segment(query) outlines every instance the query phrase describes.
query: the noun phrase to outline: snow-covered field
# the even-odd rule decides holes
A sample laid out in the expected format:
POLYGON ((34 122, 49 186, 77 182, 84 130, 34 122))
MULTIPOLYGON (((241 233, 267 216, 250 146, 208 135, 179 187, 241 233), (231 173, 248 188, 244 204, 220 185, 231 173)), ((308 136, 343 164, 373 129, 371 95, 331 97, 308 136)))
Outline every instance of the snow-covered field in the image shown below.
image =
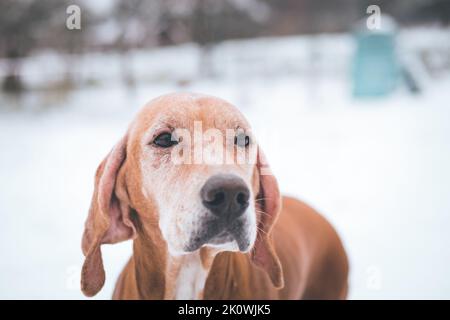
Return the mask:
MULTIPOLYGON (((73 299, 84 298, 79 289, 79 274, 83 260, 80 241, 93 187, 93 177, 97 165, 124 131, 133 114, 148 100, 163 93, 182 90, 207 93, 227 99, 239 107, 252 123, 284 192, 301 198, 315 207, 333 222, 342 237, 351 262, 350 298, 450 298, 450 248, 450 75, 427 81, 423 95, 411 96, 401 89, 390 98, 372 101, 354 101, 350 95, 350 85, 345 73, 352 50, 351 40, 345 36, 320 37, 311 48, 309 38, 266 39, 224 43, 214 54, 216 76, 211 78, 194 77, 198 61, 198 50, 192 45, 136 53, 130 61, 142 72, 135 90, 125 90, 118 81, 111 81, 105 85, 73 91, 63 98, 35 92, 18 101, 2 97, 0 119, 0 298, 50 298, 73 299), (319 61, 313 69, 307 61, 316 57, 319 61)), ((107 281, 97 298, 109 298, 118 274, 131 253, 131 242, 103 247, 107 281)), ((110 69, 109 79, 114 79, 114 57, 92 57, 86 59, 79 73, 90 71, 93 77, 110 69), (104 66, 99 71, 96 61, 104 66)), ((39 64, 28 67, 30 82, 38 81, 39 64)), ((41 71, 51 77, 52 67, 41 71)))

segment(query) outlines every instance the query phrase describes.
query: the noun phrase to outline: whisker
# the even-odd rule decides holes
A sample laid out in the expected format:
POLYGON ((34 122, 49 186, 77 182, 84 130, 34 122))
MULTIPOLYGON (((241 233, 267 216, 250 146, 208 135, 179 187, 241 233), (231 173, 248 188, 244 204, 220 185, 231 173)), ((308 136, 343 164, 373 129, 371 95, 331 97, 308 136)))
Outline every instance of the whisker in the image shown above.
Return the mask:
POLYGON ((268 235, 268 233, 264 230, 257 226, 257 230, 258 230, 262 233, 266 235, 268 235))
POLYGON ((270 214, 264 211, 259 210, 255 209, 255 212, 267 215, 271 216, 270 215, 270 214))

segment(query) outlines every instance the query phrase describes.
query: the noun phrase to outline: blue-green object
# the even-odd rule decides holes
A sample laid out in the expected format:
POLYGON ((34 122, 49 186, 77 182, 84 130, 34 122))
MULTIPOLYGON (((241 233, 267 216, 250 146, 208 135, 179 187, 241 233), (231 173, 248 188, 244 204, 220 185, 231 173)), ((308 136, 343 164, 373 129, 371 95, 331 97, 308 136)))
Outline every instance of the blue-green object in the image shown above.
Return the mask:
POLYGON ((395 45, 395 35, 394 31, 390 32, 374 32, 366 30, 354 33, 357 46, 356 53, 353 63, 353 72, 352 76, 353 84, 353 95, 356 97, 380 97, 385 96, 392 92, 397 87, 400 77, 400 67, 397 59, 395 45))

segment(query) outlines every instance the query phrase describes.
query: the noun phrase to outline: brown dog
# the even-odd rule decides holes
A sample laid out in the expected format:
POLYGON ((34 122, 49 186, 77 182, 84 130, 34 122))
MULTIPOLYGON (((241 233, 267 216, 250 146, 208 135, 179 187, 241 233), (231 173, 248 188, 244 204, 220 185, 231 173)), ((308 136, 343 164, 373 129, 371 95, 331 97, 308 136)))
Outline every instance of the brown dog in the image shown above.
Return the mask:
POLYGON ((93 296, 102 288, 105 278, 100 246, 134 238, 133 255, 118 279, 113 298, 118 299, 344 299, 347 293, 348 263, 344 249, 335 231, 324 218, 300 201, 285 197, 281 198, 275 177, 270 173, 263 154, 251 135, 248 123, 236 108, 222 100, 208 96, 189 94, 172 94, 157 98, 144 107, 131 124, 127 132, 97 169, 94 192, 82 242, 83 253, 86 257, 82 270, 81 287, 85 295, 93 296), (251 150, 255 150, 254 161, 237 162, 238 153, 251 160, 251 150), (173 161, 180 156, 183 161, 173 161))

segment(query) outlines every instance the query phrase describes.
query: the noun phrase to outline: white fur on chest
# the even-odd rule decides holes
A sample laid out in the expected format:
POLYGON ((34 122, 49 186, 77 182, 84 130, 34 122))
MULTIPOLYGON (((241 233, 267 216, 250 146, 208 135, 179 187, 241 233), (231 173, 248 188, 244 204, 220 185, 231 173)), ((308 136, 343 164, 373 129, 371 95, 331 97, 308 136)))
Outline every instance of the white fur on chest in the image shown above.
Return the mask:
POLYGON ((190 300, 195 299, 199 299, 205 285, 208 271, 202 266, 201 258, 199 253, 195 254, 191 254, 184 256, 179 271, 176 281, 175 290, 175 299, 185 299, 190 300))

